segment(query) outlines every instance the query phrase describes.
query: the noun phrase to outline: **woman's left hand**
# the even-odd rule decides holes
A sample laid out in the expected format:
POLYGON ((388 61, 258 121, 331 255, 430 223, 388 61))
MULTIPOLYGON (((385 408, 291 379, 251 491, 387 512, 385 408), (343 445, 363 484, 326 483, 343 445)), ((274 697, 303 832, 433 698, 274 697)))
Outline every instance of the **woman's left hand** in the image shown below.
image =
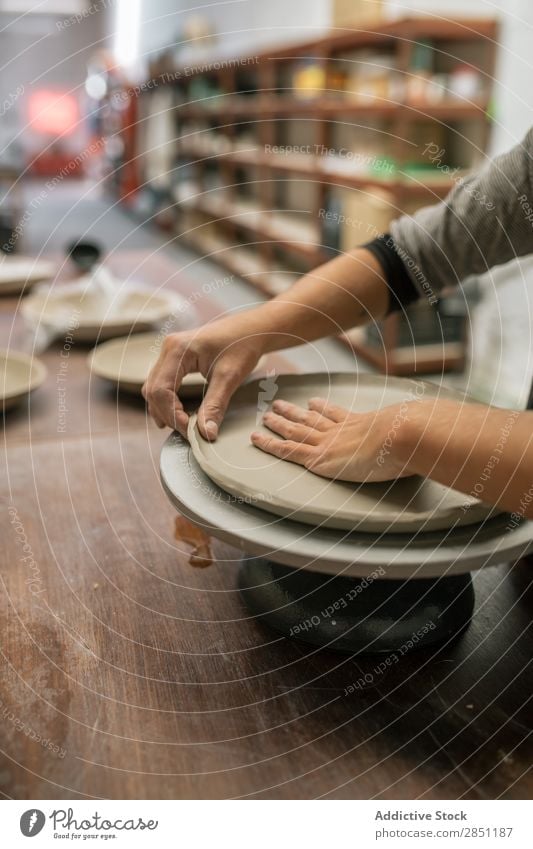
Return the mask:
POLYGON ((319 398, 314 398, 309 401, 307 410, 290 403, 279 400, 272 405, 272 411, 265 414, 263 422, 274 435, 255 432, 251 434, 251 442, 258 448, 276 457, 296 463, 323 477, 355 482, 386 481, 412 474, 408 466, 410 451, 407 434, 411 404, 406 402, 367 413, 355 414, 319 398))

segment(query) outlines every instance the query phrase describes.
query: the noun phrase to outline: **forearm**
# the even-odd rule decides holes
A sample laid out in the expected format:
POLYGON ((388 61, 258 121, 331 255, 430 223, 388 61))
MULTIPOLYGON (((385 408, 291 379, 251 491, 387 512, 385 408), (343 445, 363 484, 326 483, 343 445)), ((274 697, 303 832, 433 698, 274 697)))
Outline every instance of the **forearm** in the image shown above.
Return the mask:
POLYGON ((192 372, 201 372, 210 381, 198 414, 199 427, 205 438, 215 439, 229 401, 234 391, 252 371, 263 353, 302 344, 385 315, 389 307, 389 291, 380 262, 370 251, 361 248, 329 262, 300 279, 288 292, 254 309, 224 316, 195 330, 167 335, 161 353, 142 390, 148 402, 150 413, 158 425, 173 427, 185 435, 189 420, 177 393, 184 377, 192 372))
POLYGON ((289 290, 257 308, 223 320, 231 331, 242 337, 254 334, 261 338, 263 350, 268 351, 290 347, 338 333, 343 330, 382 318, 389 309, 389 292, 380 263, 369 251, 363 248, 358 249, 331 260, 299 279, 289 290))
POLYGON ((472 403, 432 400, 411 403, 405 429, 400 439, 404 462, 411 473, 427 477, 510 512, 517 512, 528 518, 533 518, 533 412, 517 412, 472 403))

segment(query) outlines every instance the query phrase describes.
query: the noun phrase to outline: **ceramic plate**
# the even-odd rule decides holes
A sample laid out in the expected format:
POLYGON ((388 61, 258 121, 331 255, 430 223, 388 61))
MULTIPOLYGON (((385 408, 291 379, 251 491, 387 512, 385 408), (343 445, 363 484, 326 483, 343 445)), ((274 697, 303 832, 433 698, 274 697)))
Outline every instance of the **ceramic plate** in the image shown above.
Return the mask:
MULTIPOLYGON (((66 286, 53 291, 43 291, 30 295, 22 305, 23 314, 34 326, 41 327, 53 336, 60 335, 67 331, 73 333, 78 341, 95 341, 145 331, 168 318, 186 314, 188 303, 175 293, 136 288, 117 293, 113 299, 98 291, 70 289, 66 286)), ((176 330, 181 325, 176 320, 176 330)))
MULTIPOLYGON (((157 360, 161 341, 156 334, 152 332, 111 340, 100 345, 89 355, 88 362, 92 373, 109 381, 119 386, 121 390, 139 395, 150 370, 157 360)), ((179 393, 181 397, 196 397, 202 394, 207 382, 199 372, 187 375, 184 379, 179 393)), ((261 368, 264 363, 263 357, 258 364, 257 369, 261 368)))
POLYGON ((4 410, 11 408, 18 403, 32 391, 42 384, 46 377, 47 372, 45 366, 36 358, 18 352, 6 351, 0 351, 0 401, 4 410))
POLYGON ((51 262, 33 259, 29 257, 6 255, 0 254, 0 294, 10 295, 17 294, 37 283, 54 277, 56 272, 56 266, 51 262))
POLYGON ((210 444, 199 435, 195 415, 190 421, 188 434, 194 457, 203 471, 223 489, 257 507, 288 519, 316 526, 370 532, 392 531, 401 533, 438 530, 482 521, 493 509, 472 498, 434 482, 415 476, 385 483, 357 484, 327 480, 295 464, 272 457, 252 445, 249 438, 252 431, 262 428, 261 419, 275 396, 306 407, 309 398, 319 396, 355 412, 366 412, 420 397, 435 397, 465 399, 463 395, 423 381, 356 374, 314 374, 310 375, 278 375, 274 385, 267 385, 267 381, 255 381, 240 388, 234 396, 216 442, 210 444))

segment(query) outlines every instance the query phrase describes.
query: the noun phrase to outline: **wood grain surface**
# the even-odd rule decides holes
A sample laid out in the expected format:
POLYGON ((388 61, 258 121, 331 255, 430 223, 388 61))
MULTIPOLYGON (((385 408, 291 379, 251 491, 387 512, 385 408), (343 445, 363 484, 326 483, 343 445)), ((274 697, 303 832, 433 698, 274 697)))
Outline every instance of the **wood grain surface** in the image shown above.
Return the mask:
MULTIPOLYGON (((531 564, 505 565, 475 575, 477 606, 474 622, 461 640, 438 651, 412 651, 380 673, 376 657, 351 657, 314 649, 272 633, 250 618, 235 587, 240 553, 198 531, 171 508, 159 484, 158 455, 165 436, 147 418, 142 404, 90 379, 85 363, 86 350, 73 345, 68 362, 66 431, 58 434, 55 371, 59 354, 57 345, 42 356, 49 369, 48 381, 27 404, 6 416, 2 457, 2 548, 0 728, 0 793, 15 799, 140 798, 529 798, 532 792, 531 702, 532 612, 531 564), (363 685, 345 694, 367 675, 363 685)), ((1 343, 26 337, 13 298, 0 302, 1 343)), ((204 298, 198 314, 203 321, 217 313, 216 300, 204 298)), ((122 256, 122 268, 138 266, 138 256, 122 256)), ((159 256, 151 281, 160 280, 164 260, 159 256)), ((186 280, 174 285, 187 292, 186 280)), ((289 365, 277 357, 276 368, 289 365)))

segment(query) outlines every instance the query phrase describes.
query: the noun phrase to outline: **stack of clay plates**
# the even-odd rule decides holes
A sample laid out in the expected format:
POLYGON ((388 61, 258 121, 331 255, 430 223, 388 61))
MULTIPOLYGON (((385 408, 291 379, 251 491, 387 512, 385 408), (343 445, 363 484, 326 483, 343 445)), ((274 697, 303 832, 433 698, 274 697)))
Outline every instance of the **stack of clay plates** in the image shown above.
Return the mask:
MULTIPOLYGON (((112 340, 101 344, 90 353, 88 360, 89 368, 93 374, 110 382, 122 391, 139 395, 150 370, 158 358, 163 336, 151 332, 112 340)), ((196 397, 202 394, 206 384, 205 378, 199 373, 191 373, 184 378, 179 393, 181 397, 196 397)), ((258 362, 257 371, 264 365, 264 357, 258 362)))
POLYGON ((0 354, 0 403, 4 411, 20 403, 27 395, 43 383, 47 374, 45 366, 37 359, 21 353, 2 350, 0 354))
MULTIPOLYGON (((465 403, 464 395, 423 381, 356 374, 311 374, 307 375, 281 375, 261 381, 254 381, 240 388, 234 395, 216 441, 207 443, 199 432, 195 415, 191 417, 188 436, 195 459, 206 475, 222 489, 256 507, 273 514, 272 525, 288 520, 313 526, 347 531, 415 533, 447 529, 480 522, 497 511, 474 498, 430 480, 416 476, 378 483, 356 483, 328 480, 294 463, 274 457, 251 445, 250 434, 258 428, 270 433, 261 423, 262 416, 275 397, 306 408, 309 398, 321 397, 352 412, 372 412, 388 406, 438 397, 465 403)), ((395 435, 395 415, 391 414, 390 432, 385 435, 383 451, 389 450, 395 435)), ((344 438, 340 427, 338 439, 344 438)))
POLYGON ((144 331, 170 320, 174 329, 179 329, 192 311, 186 301, 174 292, 161 291, 145 288, 118 288, 116 292, 110 295, 96 288, 82 288, 79 283, 72 286, 67 285, 34 293, 23 302, 22 311, 26 319, 36 328, 47 334, 52 338, 71 333, 77 341, 92 342, 144 331))
POLYGON ((54 277, 56 272, 56 266, 50 262, 26 257, 0 253, 0 295, 14 295, 28 289, 37 283, 54 277))

